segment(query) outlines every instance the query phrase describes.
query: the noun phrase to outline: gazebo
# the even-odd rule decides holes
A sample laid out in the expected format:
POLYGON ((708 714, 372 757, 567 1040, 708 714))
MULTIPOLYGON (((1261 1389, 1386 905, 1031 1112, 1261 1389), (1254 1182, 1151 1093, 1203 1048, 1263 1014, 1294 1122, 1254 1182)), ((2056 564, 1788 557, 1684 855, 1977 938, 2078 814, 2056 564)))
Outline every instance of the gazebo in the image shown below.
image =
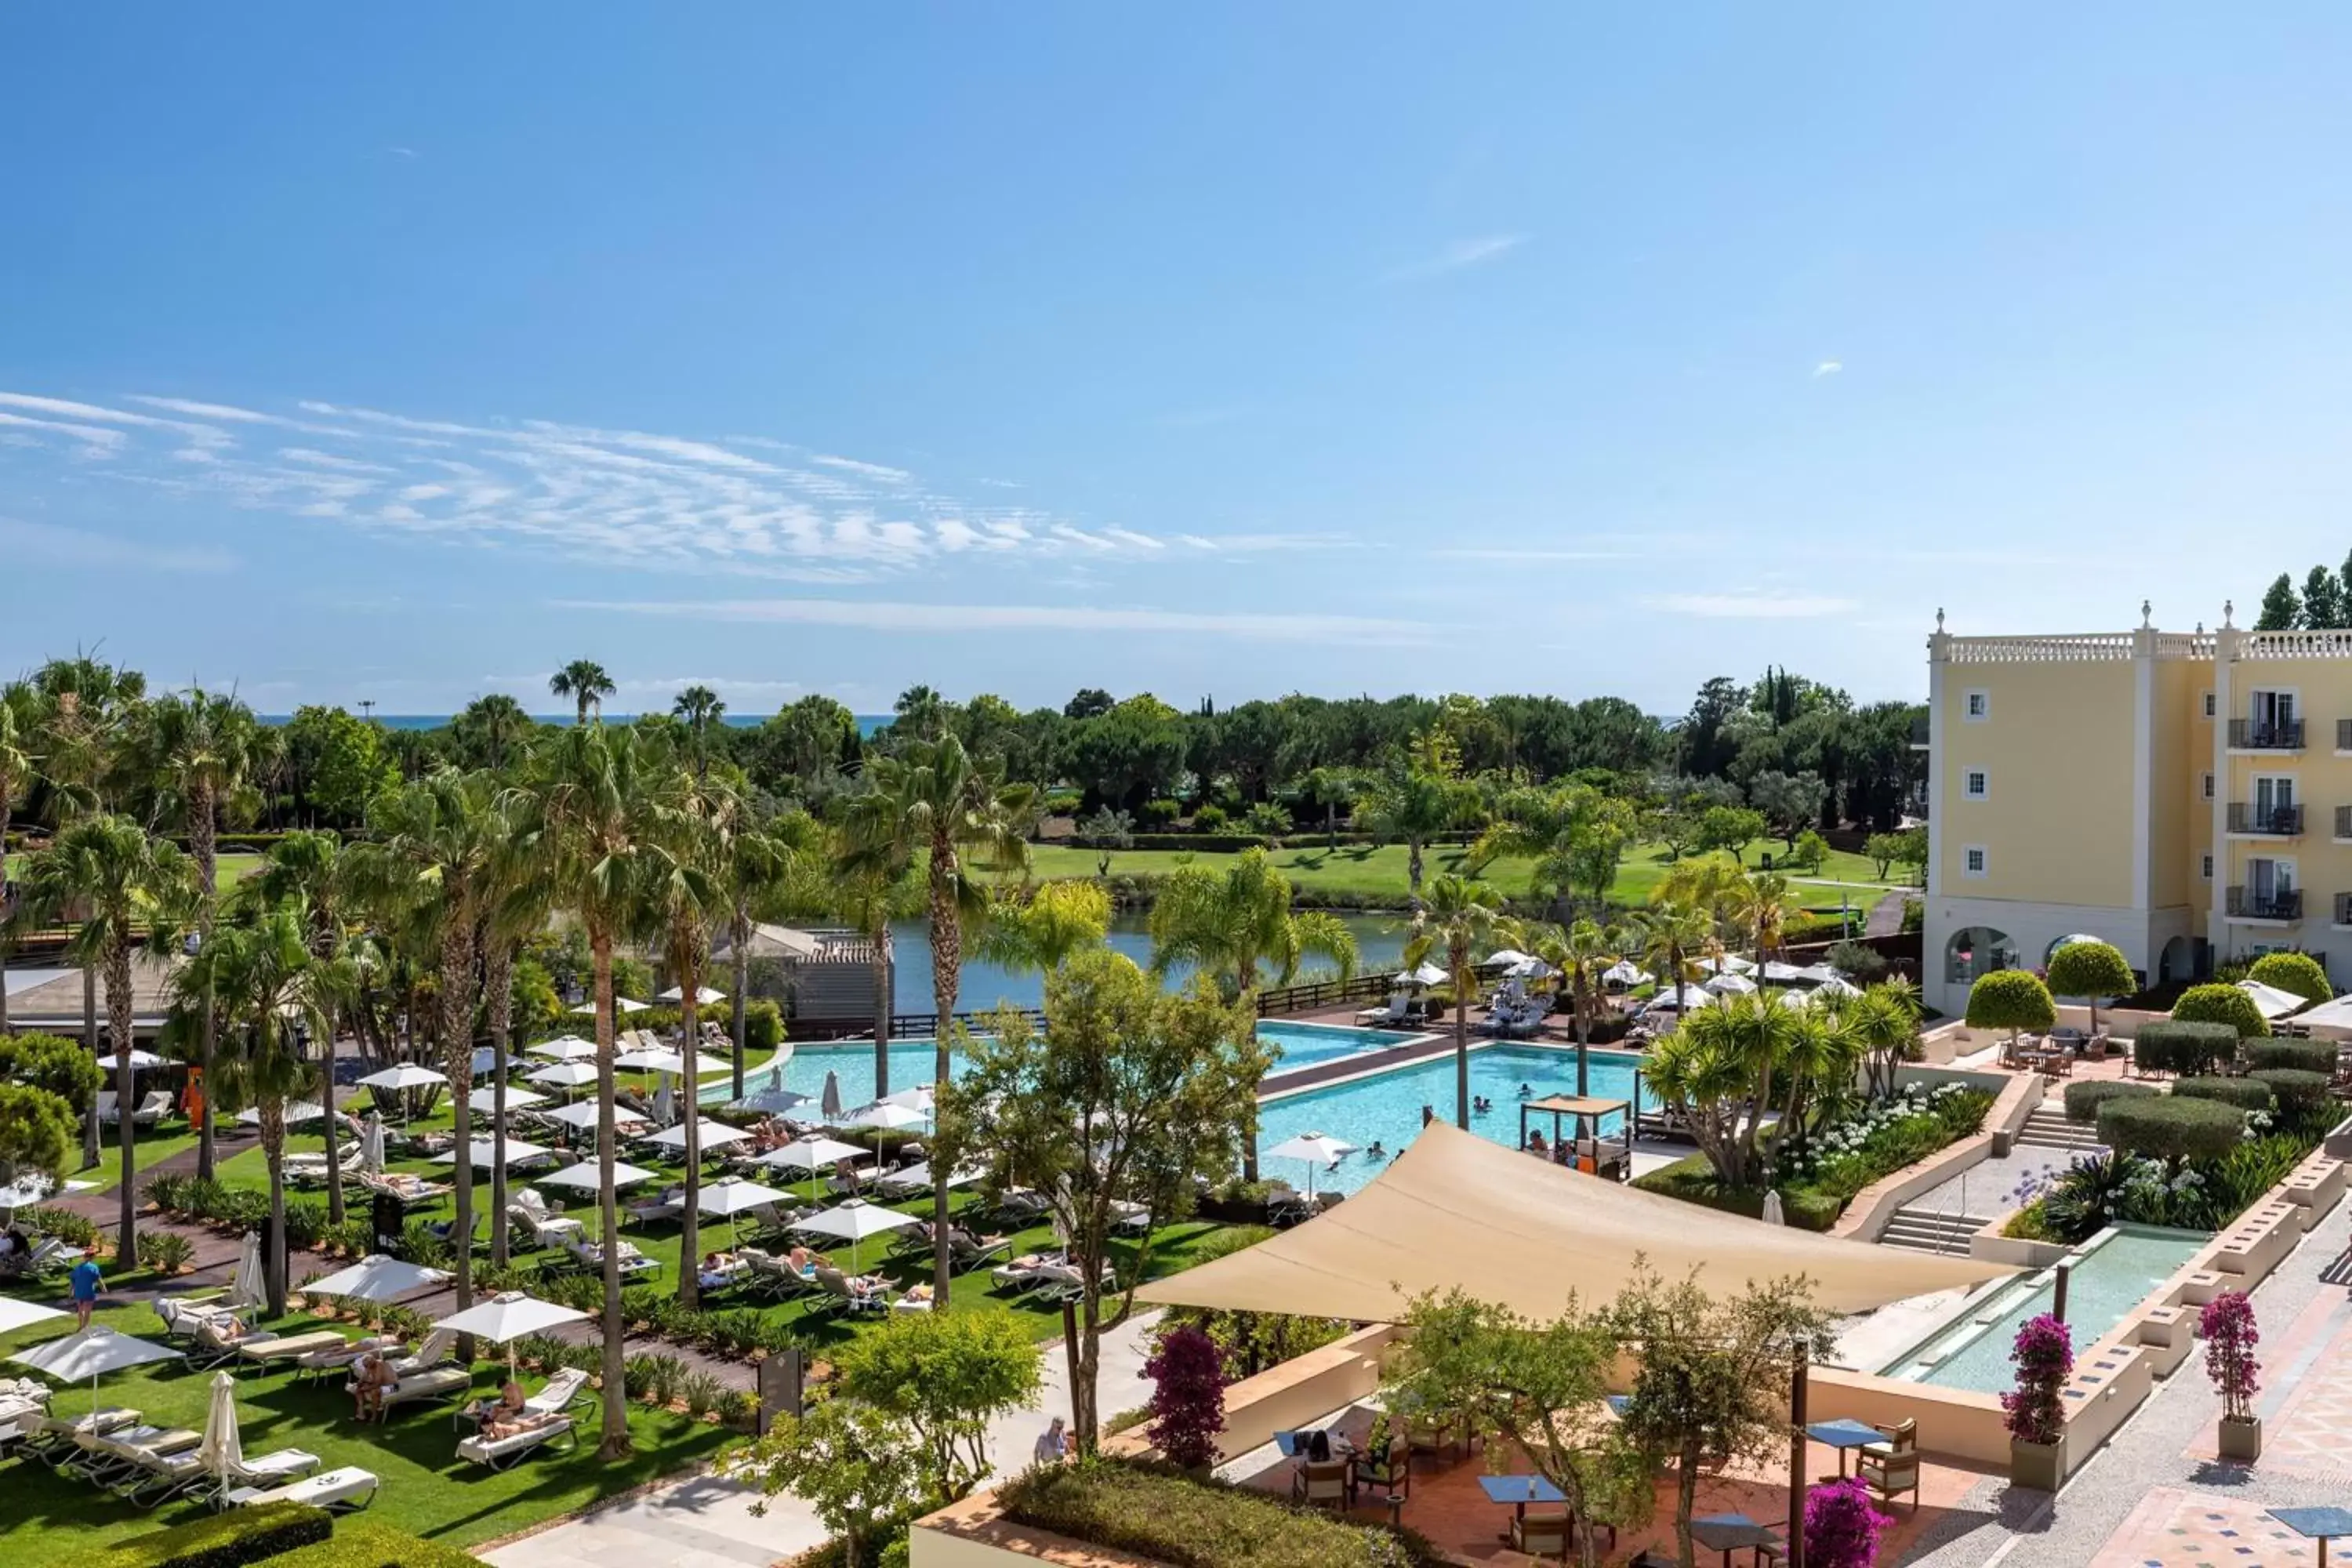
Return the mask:
POLYGON ((1554 1162, 1592 1174, 1609 1174, 1621 1181, 1631 1179, 1635 1126, 1631 1102, 1622 1100, 1559 1094, 1521 1102, 1519 1149, 1529 1149, 1528 1116, 1549 1114, 1553 1121, 1548 1156, 1554 1162), (1622 1147, 1603 1147, 1601 1135, 1602 1120, 1612 1113, 1622 1115, 1622 1147), (1563 1138, 1565 1120, 1576 1119, 1571 1137, 1563 1138))

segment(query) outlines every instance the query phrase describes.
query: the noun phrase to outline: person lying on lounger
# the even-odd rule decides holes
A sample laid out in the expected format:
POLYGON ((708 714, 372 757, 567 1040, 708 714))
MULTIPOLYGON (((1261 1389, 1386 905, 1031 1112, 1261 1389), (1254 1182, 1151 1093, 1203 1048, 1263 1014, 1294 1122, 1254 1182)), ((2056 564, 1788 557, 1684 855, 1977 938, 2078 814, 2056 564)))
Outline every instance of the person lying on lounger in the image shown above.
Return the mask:
POLYGON ((519 1420, 526 1414, 526 1395, 517 1382, 510 1377, 504 1384, 497 1399, 478 1401, 467 1407, 466 1414, 476 1421, 479 1429, 486 1433, 497 1423, 519 1420))
POLYGON ((511 1417, 496 1416, 485 1423, 481 1432, 484 1437, 492 1441, 500 1440, 526 1431, 533 1430, 564 1418, 561 1414, 553 1412, 533 1414, 520 1414, 511 1417))

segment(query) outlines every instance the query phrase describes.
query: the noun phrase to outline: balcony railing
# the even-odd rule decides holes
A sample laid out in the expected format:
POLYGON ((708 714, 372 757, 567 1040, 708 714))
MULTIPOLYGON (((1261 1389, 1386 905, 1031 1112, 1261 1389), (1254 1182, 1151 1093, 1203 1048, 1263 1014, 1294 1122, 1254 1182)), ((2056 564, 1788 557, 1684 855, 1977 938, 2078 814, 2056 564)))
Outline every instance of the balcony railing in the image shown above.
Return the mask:
POLYGON ((2228 831, 2236 834, 2289 837, 2300 836, 2304 826, 2304 808, 2299 805, 2263 805, 2257 803, 2231 802, 2228 809, 2228 831))
POLYGON ((2275 890, 2267 892, 2243 887, 2230 887, 2227 895, 2227 914, 2233 918, 2297 921, 2302 916, 2302 889, 2275 890))
POLYGON ((2259 721, 2252 719, 2232 719, 2229 725, 2229 745, 2235 750, 2254 750, 2298 751, 2304 748, 2305 721, 2298 719, 2281 721, 2259 721))

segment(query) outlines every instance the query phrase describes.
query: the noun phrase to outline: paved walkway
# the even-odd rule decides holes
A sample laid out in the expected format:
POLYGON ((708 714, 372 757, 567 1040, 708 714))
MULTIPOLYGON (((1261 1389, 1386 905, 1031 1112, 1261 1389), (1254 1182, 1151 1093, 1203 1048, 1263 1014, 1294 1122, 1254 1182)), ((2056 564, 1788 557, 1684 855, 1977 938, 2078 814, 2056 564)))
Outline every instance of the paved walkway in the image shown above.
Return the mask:
MULTIPOLYGON (((569 1564, 609 1565, 613 1568, 762 1568, 821 1543, 826 1535, 806 1503, 789 1494, 772 1499, 763 1518, 751 1514, 758 1491, 736 1482, 705 1475, 668 1485, 481 1554, 496 1568, 561 1568, 569 1564)), ((991 1426, 989 1452, 1001 1469, 1026 1465, 1034 1441, 1053 1415, 1069 1414, 1066 1361, 1058 1341, 1043 1346, 1045 1385, 1033 1405, 1002 1418, 991 1426)), ((1103 1341, 1097 1408, 1105 1418, 1144 1403, 1150 1389, 1140 1374, 1156 1316, 1134 1321, 1103 1341)))

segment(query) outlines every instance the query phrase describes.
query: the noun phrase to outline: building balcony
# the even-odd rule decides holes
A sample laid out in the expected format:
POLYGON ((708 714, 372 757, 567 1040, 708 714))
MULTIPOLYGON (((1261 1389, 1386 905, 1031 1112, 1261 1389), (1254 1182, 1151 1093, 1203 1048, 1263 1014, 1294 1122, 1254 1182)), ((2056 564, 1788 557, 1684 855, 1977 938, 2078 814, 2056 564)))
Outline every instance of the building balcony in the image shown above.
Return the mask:
MULTIPOLYGON (((2263 805, 2256 803, 2232 802, 2228 805, 2227 832, 2233 837, 2281 838, 2300 837, 2304 830, 2304 808, 2299 805, 2263 805)), ((2345 820, 2339 811, 2338 828, 2342 831, 2345 820)))
POLYGON ((2305 721, 2301 720, 2273 721, 2258 721, 2252 719, 2233 719, 2229 721, 2228 748, 2234 752, 2271 752, 2301 751, 2305 744, 2305 721))
POLYGON ((2333 925, 2340 929, 2352 929, 2352 893, 2339 892, 2334 896, 2333 925))
POLYGON ((2302 918, 2302 889, 2263 891, 2234 885, 2227 889, 2226 915, 2231 921, 2283 925, 2299 922, 2302 918))

